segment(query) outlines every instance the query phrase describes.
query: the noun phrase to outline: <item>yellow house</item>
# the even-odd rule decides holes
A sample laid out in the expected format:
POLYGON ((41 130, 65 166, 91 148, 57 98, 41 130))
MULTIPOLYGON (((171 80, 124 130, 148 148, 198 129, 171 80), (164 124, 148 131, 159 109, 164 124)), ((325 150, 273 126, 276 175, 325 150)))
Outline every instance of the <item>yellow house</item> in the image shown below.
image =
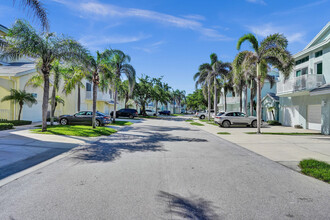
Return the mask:
MULTIPOLYGON (((34 88, 26 85, 27 82, 33 75, 38 74, 36 70, 34 61, 28 58, 24 58, 16 61, 7 61, 5 62, 0 60, 0 100, 5 96, 10 94, 10 89, 25 90, 30 93, 32 93, 37 100, 37 104, 30 106, 24 104, 21 117, 22 120, 41 121, 42 119, 42 106, 43 88, 34 88)), ((76 88, 71 94, 65 95, 60 88, 63 88, 63 80, 60 86, 59 94, 56 94, 63 98, 65 102, 64 106, 60 104, 56 107, 55 117, 64 114, 74 114, 78 109, 78 92, 76 88)), ((114 108, 113 92, 109 90, 105 93, 98 91, 97 100, 97 110, 109 114, 114 108)), ((6 119, 10 120, 17 119, 18 115, 18 104, 12 101, 7 101, 5 102, 0 102, 0 119, 6 119)), ((86 88, 81 88, 81 103, 80 110, 92 110, 92 84, 86 80, 82 80, 86 88)), ((0 35, 4 36, 8 29, 0 25, 0 35)), ((117 104, 117 110, 124 107, 123 101, 119 101, 117 104)), ((50 93, 51 95, 51 88, 50 93)))

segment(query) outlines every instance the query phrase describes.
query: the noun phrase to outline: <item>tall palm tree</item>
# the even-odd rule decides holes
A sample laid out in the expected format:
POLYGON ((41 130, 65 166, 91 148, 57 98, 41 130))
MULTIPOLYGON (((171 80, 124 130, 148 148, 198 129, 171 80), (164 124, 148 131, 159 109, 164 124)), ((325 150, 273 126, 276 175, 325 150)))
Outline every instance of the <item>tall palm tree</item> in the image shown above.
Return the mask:
POLYGON ((92 99, 93 105, 92 109, 93 113, 92 120, 92 124, 93 128, 96 128, 96 112, 97 92, 97 88, 99 87, 100 81, 100 75, 102 75, 106 72, 108 71, 108 63, 109 65, 108 59, 110 54, 109 50, 105 50, 105 51, 101 53, 98 51, 96 51, 96 57, 90 56, 89 55, 84 65, 84 69, 85 67, 88 73, 87 78, 91 80, 93 84, 93 97, 92 99))
POLYGON ((120 50, 107 50, 107 53, 109 53, 109 56, 107 57, 107 61, 110 62, 115 79, 115 82, 114 107, 113 122, 115 122, 116 117, 116 113, 118 94, 118 85, 121 79, 123 73, 126 77, 128 81, 130 94, 131 94, 134 88, 136 75, 135 69, 129 63, 131 60, 130 56, 126 54, 120 50))
POLYGON ((66 95, 70 94, 77 88, 77 109, 78 113, 80 111, 81 103, 81 88, 83 88, 85 87, 82 81, 86 76, 86 70, 81 66, 79 66, 75 64, 71 64, 68 68, 66 68, 63 75, 64 81, 64 86, 63 90, 66 95))
POLYGON ((194 79, 196 82, 196 88, 197 90, 199 84, 202 87, 203 91, 207 90, 208 109, 208 120, 210 120, 211 116, 210 111, 211 113, 211 90, 210 92, 211 86, 211 80, 212 80, 211 76, 212 72, 212 68, 211 64, 207 63, 205 63, 199 66, 199 72, 198 72, 194 75, 194 79))
MULTIPOLYGON (((38 18, 42 26, 43 30, 49 31, 49 23, 46 9, 44 8, 43 3, 39 0, 19 0, 20 2, 21 7, 25 8, 23 9, 29 8, 33 13, 35 15, 33 16, 38 18)), ((15 4, 17 0, 13 0, 14 5, 15 4)))
POLYGON ((26 22, 18 19, 9 32, 5 43, 2 47, 4 52, 0 56, 0 58, 9 58, 15 60, 21 57, 26 56, 36 58, 42 74, 44 83, 43 90, 42 119, 42 131, 47 131, 47 115, 49 95, 49 78, 53 63, 56 60, 62 60, 71 61, 85 58, 87 53, 84 47, 79 43, 73 39, 61 36, 57 36, 53 33, 48 33, 38 34, 34 28, 26 22))
POLYGON ((56 93, 58 92, 63 69, 60 66, 60 65, 59 61, 54 61, 52 66, 53 78, 53 85, 52 89, 51 100, 50 105, 51 103, 50 118, 50 122, 52 126, 54 122, 54 116, 56 105, 55 107, 56 97, 57 96, 56 93))
MULTIPOLYGON (((54 115, 56 108, 58 105, 58 104, 62 104, 64 107, 65 103, 65 100, 61 97, 58 95, 56 95, 54 100, 53 103, 54 101, 53 115, 54 115)), ((50 104, 52 101, 52 97, 50 100, 50 104)))
POLYGON ((260 44, 257 39, 254 35, 250 33, 243 36, 239 39, 237 45, 237 49, 239 50, 243 42, 247 41, 250 42, 254 50, 252 56, 248 58, 256 64, 257 78, 257 133, 260 134, 261 124, 261 81, 262 75, 268 74, 267 73, 262 66, 270 64, 281 71, 286 78, 288 78, 294 64, 294 61, 290 53, 287 49, 288 42, 284 35, 280 34, 276 34, 270 35, 263 40, 260 44))
POLYGON ((20 121, 21 112, 24 104, 26 103, 31 104, 36 104, 37 102, 37 101, 34 96, 30 93, 28 93, 24 90, 21 91, 21 90, 12 89, 10 90, 11 94, 6 96, 1 99, 1 102, 8 101, 14 101, 18 102, 19 106, 18 122, 19 121, 20 121))

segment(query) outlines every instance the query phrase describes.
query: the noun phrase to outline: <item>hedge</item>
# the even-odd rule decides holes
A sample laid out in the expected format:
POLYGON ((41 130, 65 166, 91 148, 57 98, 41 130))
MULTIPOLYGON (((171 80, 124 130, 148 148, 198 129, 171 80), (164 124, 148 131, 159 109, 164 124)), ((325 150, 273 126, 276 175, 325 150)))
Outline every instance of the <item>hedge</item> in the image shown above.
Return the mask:
POLYGON ((270 125, 281 125, 281 123, 275 120, 270 120, 266 122, 270 125))
POLYGON ((4 130, 11 129, 13 128, 14 124, 10 123, 0 123, 0 130, 4 130))
POLYGON ((19 120, 12 120, 0 119, 0 123, 11 123, 15 126, 28 125, 29 125, 33 122, 31 121, 23 120, 17 121, 19 120))

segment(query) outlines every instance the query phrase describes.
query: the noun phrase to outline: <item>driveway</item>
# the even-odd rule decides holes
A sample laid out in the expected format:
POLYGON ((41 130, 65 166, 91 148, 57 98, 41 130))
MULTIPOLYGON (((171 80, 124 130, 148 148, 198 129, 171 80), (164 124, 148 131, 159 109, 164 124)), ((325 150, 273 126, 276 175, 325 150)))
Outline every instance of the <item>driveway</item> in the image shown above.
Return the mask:
POLYGON ((66 157, 7 184, 0 188, 0 219, 184 219, 328 219, 330 215, 329 205, 330 189, 328 184, 293 171, 281 165, 182 121, 176 120, 143 120, 142 122, 126 127, 116 134, 102 138, 96 142, 73 149, 71 154, 66 157))
MULTIPOLYGON (((323 161, 330 163, 330 136, 320 135, 294 136, 288 135, 266 135, 246 134, 246 132, 255 132, 256 128, 242 127, 236 127, 224 128, 200 122, 206 126, 201 126, 201 129, 216 135, 224 139, 254 152, 258 154, 296 170, 300 170, 298 165, 301 160, 311 158, 323 161), (218 132, 229 132, 231 135, 219 135, 218 132)), ((292 127, 276 126, 268 126, 261 129, 262 132, 279 132, 290 133, 294 132, 303 133, 319 133, 318 131, 302 129, 296 129, 292 127)))

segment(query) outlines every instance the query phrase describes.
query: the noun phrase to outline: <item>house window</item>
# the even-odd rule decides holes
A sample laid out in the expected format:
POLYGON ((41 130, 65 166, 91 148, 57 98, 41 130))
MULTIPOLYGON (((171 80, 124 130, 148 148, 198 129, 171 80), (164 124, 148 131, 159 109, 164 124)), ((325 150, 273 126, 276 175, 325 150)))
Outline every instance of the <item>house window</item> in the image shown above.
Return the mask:
POLYGON ((308 74, 308 68, 304 68, 300 71, 302 71, 301 74, 301 75, 305 75, 308 74))
POLYGON ((91 83, 88 83, 87 81, 86 86, 86 91, 91 91, 91 83))
POLYGON ((298 65, 305 62, 309 61, 309 56, 305 57, 301 59, 296 61, 295 64, 296 65, 298 65))
POLYGON ((302 76, 301 75, 301 70, 297 70, 299 71, 296 71, 296 77, 302 76))
POLYGON ((318 57, 323 55, 323 51, 321 51, 323 50, 319 51, 315 53, 315 57, 318 57))
POLYGON ((322 63, 319 63, 316 65, 317 69, 317 74, 322 74, 322 63))
POLYGON ((37 98, 37 93, 31 93, 34 98, 37 98))

